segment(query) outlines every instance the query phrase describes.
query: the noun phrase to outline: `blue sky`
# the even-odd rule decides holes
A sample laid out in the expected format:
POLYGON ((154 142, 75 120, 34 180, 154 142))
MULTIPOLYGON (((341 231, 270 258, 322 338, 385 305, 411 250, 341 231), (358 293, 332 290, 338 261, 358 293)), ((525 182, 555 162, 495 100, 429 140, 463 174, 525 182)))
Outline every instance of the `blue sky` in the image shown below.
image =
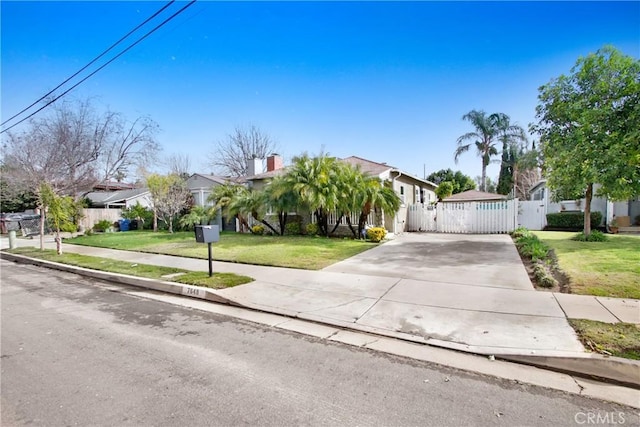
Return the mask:
MULTIPOLYGON (((286 160, 305 151, 312 153, 323 151, 339 157, 354 155, 390 164, 418 176, 443 168, 459 169, 473 177, 480 175, 480 159, 470 151, 455 165, 453 157, 457 137, 474 129, 460 118, 471 109, 505 113, 525 128, 534 120, 538 87, 563 73, 568 73, 577 59, 609 43, 634 58, 640 58, 640 2, 218 2, 200 1, 69 94, 78 98, 97 97, 99 104, 132 118, 147 114, 163 129, 158 138, 166 153, 190 153, 193 172, 212 172, 205 160, 217 141, 222 140, 237 125, 255 124, 277 141, 286 160)), ((2 119, 8 118, 42 96, 166 3, 162 2, 21 2, 1 1, 1 48, 2 119)), ((167 17, 186 3, 176 2, 163 16, 167 17)), ((488 176, 497 177, 498 165, 491 165, 488 176)))

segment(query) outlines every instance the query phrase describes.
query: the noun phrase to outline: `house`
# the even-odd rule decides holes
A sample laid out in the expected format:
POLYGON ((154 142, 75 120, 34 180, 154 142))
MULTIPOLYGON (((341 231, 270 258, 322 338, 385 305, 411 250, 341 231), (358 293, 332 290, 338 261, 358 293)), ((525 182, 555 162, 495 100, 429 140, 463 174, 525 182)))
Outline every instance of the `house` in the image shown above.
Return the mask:
POLYGON ((151 206, 151 199, 149 190, 146 188, 138 188, 136 189, 114 191, 95 191, 87 193, 85 197, 89 199, 93 208, 128 208, 135 205, 139 202, 142 206, 147 208, 151 206))
MULTIPOLYGON (((620 226, 625 227, 633 224, 636 217, 640 215, 640 195, 627 201, 613 202, 603 197, 593 196, 591 203, 591 212, 598 211, 602 214, 604 224, 609 224, 615 216, 620 224, 620 226)), ((545 213, 555 213, 565 211, 584 211, 584 207, 585 199, 571 200, 553 201, 547 183, 547 179, 541 180, 532 187, 530 200, 541 201, 545 208, 545 213)), ((594 184, 594 194, 598 189, 600 184, 594 184)))
POLYGON ((402 232, 407 231, 407 224, 408 206, 415 204, 428 204, 437 200, 435 193, 436 185, 435 183, 416 177, 397 168, 386 164, 372 161, 355 156, 351 156, 340 160, 360 168, 361 171, 372 176, 376 176, 384 182, 390 182, 393 189, 400 198, 401 202, 400 208, 394 217, 384 216, 384 225, 387 231, 397 234, 402 232))
MULTIPOLYGON (((364 173, 371 176, 375 176, 385 182, 389 182, 394 190, 399 196, 402 203, 400 209, 395 216, 383 216, 383 222, 386 229, 394 234, 406 231, 407 207, 412 204, 432 203, 436 201, 435 189, 437 185, 429 181, 411 175, 385 163, 380 163, 355 156, 351 156, 340 160, 358 168, 364 173)), ((275 176, 286 173, 286 169, 280 157, 274 154, 266 159, 266 171, 245 177, 249 187, 257 189, 261 189, 275 176)), ((250 166, 250 172, 260 170, 263 166, 261 159, 252 159, 250 166)))
POLYGON ((244 180, 227 177, 212 175, 208 175, 195 173, 186 180, 186 184, 193 197, 194 203, 197 206, 210 206, 213 204, 207 201, 207 199, 211 193, 212 189, 216 186, 223 185, 229 182, 241 183, 244 180))

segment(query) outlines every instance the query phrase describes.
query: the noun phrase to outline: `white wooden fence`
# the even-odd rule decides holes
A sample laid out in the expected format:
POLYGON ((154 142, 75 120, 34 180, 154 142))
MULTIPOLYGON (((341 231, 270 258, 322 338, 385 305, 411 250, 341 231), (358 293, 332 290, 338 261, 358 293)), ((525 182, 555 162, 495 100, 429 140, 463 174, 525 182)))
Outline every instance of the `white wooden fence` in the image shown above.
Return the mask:
POLYGON ((532 201, 520 201, 518 208, 518 226, 522 226, 532 230, 542 230, 546 225, 546 208, 544 200, 536 200, 532 201))
POLYGON ((437 231, 436 224, 436 210, 435 206, 424 206, 421 204, 412 204, 407 207, 407 231, 413 232, 414 231, 437 231))
POLYGON ((408 231, 434 231, 446 233, 476 233, 480 234, 497 233, 509 233, 517 227, 518 199, 504 201, 486 202, 456 202, 438 203, 435 210, 431 207, 419 205, 410 205, 408 209, 408 231))

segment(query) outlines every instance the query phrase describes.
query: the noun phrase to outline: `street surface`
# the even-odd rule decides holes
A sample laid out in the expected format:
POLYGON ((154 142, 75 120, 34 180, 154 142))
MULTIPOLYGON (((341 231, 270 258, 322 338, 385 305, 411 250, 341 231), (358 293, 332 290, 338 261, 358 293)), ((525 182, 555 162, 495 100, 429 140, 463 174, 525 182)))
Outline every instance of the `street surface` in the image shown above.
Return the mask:
POLYGON ((170 425, 383 425, 392 426, 435 425, 529 425, 534 426, 611 424, 638 425, 640 421, 636 410, 561 392, 492 378, 340 344, 132 295, 133 288, 88 279, 72 274, 0 261, 1 297, 1 425, 170 425))

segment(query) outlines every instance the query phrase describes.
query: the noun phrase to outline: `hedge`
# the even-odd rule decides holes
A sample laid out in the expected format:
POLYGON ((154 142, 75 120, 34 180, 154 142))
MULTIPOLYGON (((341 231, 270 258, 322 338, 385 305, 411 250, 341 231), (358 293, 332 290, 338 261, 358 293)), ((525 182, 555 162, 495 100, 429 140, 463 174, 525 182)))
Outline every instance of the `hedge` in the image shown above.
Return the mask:
MULTIPOLYGON (((547 227, 570 228, 574 228, 579 229, 584 227, 584 212, 561 212, 559 213, 550 213, 546 215, 547 219, 547 227)), ((600 225, 602 220, 602 215, 600 211, 591 212, 591 226, 596 227, 600 225)))

